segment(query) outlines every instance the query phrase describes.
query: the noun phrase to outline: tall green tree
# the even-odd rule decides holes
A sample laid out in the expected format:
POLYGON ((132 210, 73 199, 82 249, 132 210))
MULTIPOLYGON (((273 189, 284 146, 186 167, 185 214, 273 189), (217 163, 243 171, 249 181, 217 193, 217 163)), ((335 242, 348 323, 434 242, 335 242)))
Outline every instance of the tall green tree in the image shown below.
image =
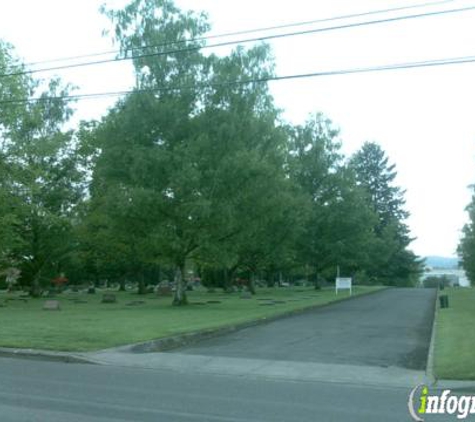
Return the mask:
MULTIPOLYGON (((91 189, 92 209, 107 213, 107 203, 116 208, 109 214, 112 230, 121 230, 134 252, 138 270, 149 260, 174 267, 176 288, 173 304, 186 305, 185 266, 191 260, 223 262, 231 266, 236 254, 232 240, 245 239, 266 219, 265 212, 273 212, 265 193, 278 190, 279 183, 286 183, 283 168, 282 144, 285 140, 276 125, 277 114, 265 85, 228 84, 227 80, 245 80, 266 77, 272 70, 268 46, 259 46, 250 50, 238 49, 226 57, 204 56, 198 50, 178 55, 157 55, 134 59, 138 90, 121 101, 92 133, 101 152, 94 168, 91 189), (210 259, 209 251, 227 250, 210 259)), ((107 11, 108 16, 115 22, 117 39, 125 55, 133 48, 155 45, 154 52, 160 51, 164 42, 179 41, 190 48, 200 46, 201 42, 184 40, 200 37, 209 27, 203 15, 182 12, 169 0, 135 0, 122 11, 107 11)))
MULTIPOLYGON (((16 189, 15 183, 16 169, 10 158, 8 151, 12 144, 11 135, 20 116, 24 114, 24 105, 8 104, 7 101, 25 98, 29 95, 27 79, 19 75, 0 79, 0 266, 9 266, 13 264, 15 252, 22 243, 20 230, 21 226, 21 220, 18 211, 23 204, 15 193, 16 189)), ((9 44, 0 40, 0 67, 4 72, 19 73, 23 68, 21 64, 15 57, 13 47, 9 44)))
MULTIPOLYGON (((0 99, 20 101, 9 105, 0 104, 0 162, 2 179, 0 185, 2 191, 8 198, 8 205, 0 210, 0 218, 6 229, 2 233, 10 233, 10 238, 14 234, 17 241, 10 240, 7 253, 17 262, 22 271, 22 282, 30 286, 32 294, 38 294, 40 282, 47 280, 62 270, 62 264, 71 250, 72 244, 69 233, 75 208, 81 196, 81 174, 76 164, 72 132, 63 130, 63 125, 71 115, 71 109, 59 98, 67 94, 68 88, 63 86, 59 80, 53 79, 48 84, 33 79, 26 75, 19 74, 11 77, 0 78, 0 99), (40 97, 38 101, 24 101, 31 96, 40 97)), ((0 48, 0 62, 9 72, 23 68, 15 59, 12 47, 1 43, 0 48)))
POLYGON ((375 143, 365 143, 362 148, 351 158, 351 166, 354 170, 358 184, 365 190, 368 204, 374 211, 378 219, 374 229, 377 239, 368 272, 374 280, 388 284, 402 286, 415 284, 422 270, 422 263, 414 253, 408 249, 412 240, 409 234, 409 229, 405 221, 409 215, 405 208, 404 190, 393 184, 397 175, 394 164, 389 164, 389 159, 379 145, 375 143))
POLYGON ((297 126, 290 129, 289 156, 289 165, 290 175, 307 198, 308 217, 304 224, 304 229, 299 239, 299 258, 305 274, 312 274, 315 281, 320 277, 334 277, 338 266, 344 274, 352 275, 366 265, 370 246, 373 240, 372 229, 374 225, 374 214, 365 203, 362 190, 357 186, 353 172, 345 166, 341 152, 338 132, 329 119, 318 113, 303 126, 297 126))
MULTIPOLYGON (((470 203, 465 210, 468 212, 469 220, 463 227, 462 234, 458 247, 458 254, 461 259, 462 266, 473 286, 475 282, 475 194, 474 194, 470 203)), ((472 186, 472 189, 475 193, 475 187, 472 186)))

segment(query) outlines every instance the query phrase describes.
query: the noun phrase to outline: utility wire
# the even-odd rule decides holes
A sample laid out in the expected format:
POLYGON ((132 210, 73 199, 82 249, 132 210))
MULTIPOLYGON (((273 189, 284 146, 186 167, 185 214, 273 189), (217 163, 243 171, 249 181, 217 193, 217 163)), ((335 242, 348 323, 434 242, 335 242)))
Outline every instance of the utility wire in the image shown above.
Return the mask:
POLYGON ((31 70, 10 73, 0 74, 0 78, 3 77, 16 76, 56 70, 60 70, 105 64, 105 63, 118 62, 143 58, 156 57, 166 55, 183 53, 212 48, 221 47, 252 42, 256 42, 295 36, 353 28, 380 24, 427 17, 431 17, 475 10, 475 6, 468 7, 410 15, 361 22, 342 25, 281 34, 276 34, 267 36, 244 39, 236 41, 230 41, 202 46, 192 46, 179 49, 120 58, 101 60, 89 62, 31 70))
POLYGON ((273 76, 243 80, 236 80, 217 83, 205 83, 192 86, 192 85, 175 86, 140 89, 111 92, 84 94, 70 95, 51 97, 40 97, 15 100, 6 100, 0 101, 0 105, 13 104, 19 104, 48 101, 69 100, 95 99, 120 96, 136 93, 149 93, 179 91, 236 86, 258 83, 265 83, 275 81, 294 80, 315 77, 334 76, 385 71, 432 67, 462 64, 475 63, 475 56, 466 56, 462 57, 438 59, 415 62, 409 62, 392 64, 368 67, 364 67, 299 74, 279 76, 273 76))
MULTIPOLYGON (((156 44, 130 48, 127 52, 152 48, 158 48, 189 43, 204 41, 234 36, 245 35, 261 32, 284 29, 334 21, 363 17, 372 15, 396 12, 406 10, 440 5, 454 2, 455 0, 444 0, 440 1, 430 2, 419 4, 371 11, 325 18, 307 21, 290 23, 281 25, 244 30, 233 32, 217 34, 183 40, 170 41, 156 44)), ((55 59, 33 62, 25 64, 27 66, 32 66, 51 63, 96 57, 113 54, 119 54, 122 50, 112 50, 101 52, 67 57, 55 59)))

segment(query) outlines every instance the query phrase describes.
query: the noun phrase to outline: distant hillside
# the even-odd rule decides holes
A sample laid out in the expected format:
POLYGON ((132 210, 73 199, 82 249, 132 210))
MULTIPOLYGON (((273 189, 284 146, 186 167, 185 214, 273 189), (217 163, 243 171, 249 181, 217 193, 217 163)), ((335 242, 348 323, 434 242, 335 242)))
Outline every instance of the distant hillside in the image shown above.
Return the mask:
POLYGON ((439 268, 450 269, 457 268, 458 266, 458 258, 443 257, 437 256, 427 256, 429 257, 425 257, 425 265, 432 268, 439 268))

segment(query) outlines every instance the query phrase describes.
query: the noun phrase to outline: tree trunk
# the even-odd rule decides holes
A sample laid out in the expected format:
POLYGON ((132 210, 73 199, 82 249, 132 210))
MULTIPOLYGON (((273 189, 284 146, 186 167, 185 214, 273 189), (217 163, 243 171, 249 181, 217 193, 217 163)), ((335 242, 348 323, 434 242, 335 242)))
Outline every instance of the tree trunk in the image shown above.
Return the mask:
POLYGON ((140 273, 138 287, 138 294, 141 295, 145 295, 147 292, 145 280, 144 273, 142 270, 140 273))
POLYGON ((227 267, 225 270, 225 292, 228 293, 233 293, 234 278, 237 268, 238 270, 238 265, 234 265, 234 266, 228 269, 227 267))
POLYGON ((173 300, 172 305, 175 306, 183 306, 188 304, 186 293, 186 281, 184 278, 184 271, 185 267, 184 263, 178 265, 176 269, 175 276, 175 291, 173 300))
POLYGON ((41 289, 39 283, 39 279, 36 275, 32 280, 30 289, 29 294, 32 297, 37 298, 41 296, 41 289))
POLYGON ((124 292, 126 291, 125 282, 125 278, 123 277, 122 276, 119 280, 119 292, 124 292))
POLYGON ((315 290, 320 290, 321 288, 319 280, 319 273, 318 268, 316 268, 315 273, 315 277, 314 286, 315 290))
POLYGON ((232 292, 231 279, 229 272, 230 271, 226 268, 224 268, 223 273, 223 278, 224 282, 223 285, 223 289, 225 293, 230 293, 232 292))
POLYGON ((248 286, 249 292, 253 295, 257 294, 256 293, 255 286, 255 273, 253 272, 249 280, 248 286))

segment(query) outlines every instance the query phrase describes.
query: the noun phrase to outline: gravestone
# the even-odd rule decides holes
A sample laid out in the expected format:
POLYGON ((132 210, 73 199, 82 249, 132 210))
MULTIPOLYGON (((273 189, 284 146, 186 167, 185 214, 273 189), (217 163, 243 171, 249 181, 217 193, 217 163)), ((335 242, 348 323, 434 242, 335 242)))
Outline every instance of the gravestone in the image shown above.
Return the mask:
POLYGON ((243 291, 245 292, 242 292, 240 298, 243 299, 252 299, 252 295, 251 292, 247 291, 243 291))
POLYGON ((108 293, 103 295, 101 302, 102 303, 110 304, 117 303, 117 300, 116 295, 108 293))
POLYGON ((45 301, 43 305, 43 310, 58 311, 60 310, 60 305, 59 301, 55 300, 47 300, 49 301, 45 301))
POLYGON ((141 300, 137 301, 132 301, 125 304, 125 306, 137 306, 144 305, 145 303, 145 301, 141 300))
POLYGON ((159 286, 157 290, 157 295, 162 296, 172 296, 172 290, 170 286, 165 285, 163 286, 159 286))

